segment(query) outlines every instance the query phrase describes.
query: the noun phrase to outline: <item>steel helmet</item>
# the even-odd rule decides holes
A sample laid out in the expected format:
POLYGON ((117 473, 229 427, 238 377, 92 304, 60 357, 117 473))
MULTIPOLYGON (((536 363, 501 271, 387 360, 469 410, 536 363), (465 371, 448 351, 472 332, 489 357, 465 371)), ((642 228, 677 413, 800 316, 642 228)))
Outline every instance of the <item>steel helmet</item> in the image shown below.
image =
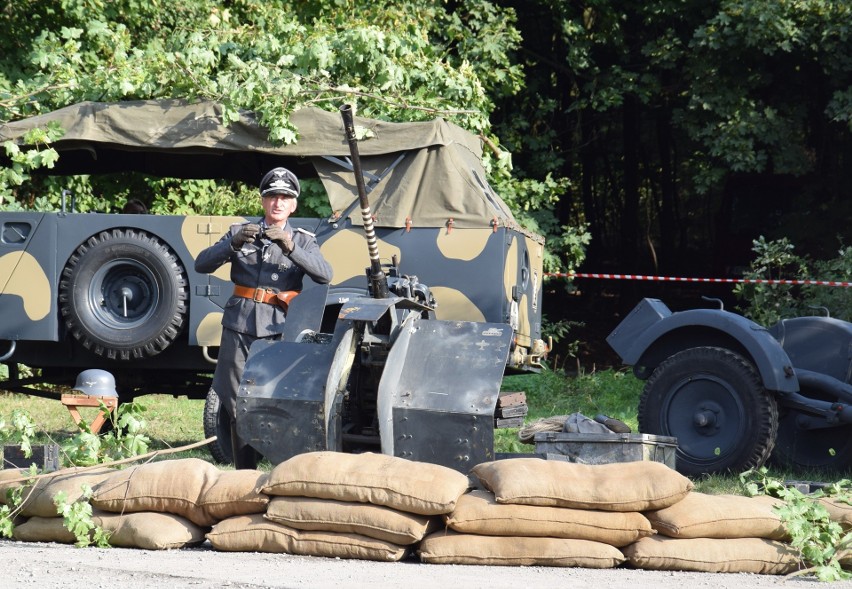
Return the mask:
POLYGON ((80 392, 89 396, 100 397, 117 397, 114 375, 104 370, 98 369, 89 369, 82 372, 77 376, 76 383, 73 390, 80 392))
POLYGON ((294 197, 298 197, 300 193, 300 185, 296 175, 284 167, 276 167, 265 174, 260 184, 261 197, 274 194, 283 194, 294 197))

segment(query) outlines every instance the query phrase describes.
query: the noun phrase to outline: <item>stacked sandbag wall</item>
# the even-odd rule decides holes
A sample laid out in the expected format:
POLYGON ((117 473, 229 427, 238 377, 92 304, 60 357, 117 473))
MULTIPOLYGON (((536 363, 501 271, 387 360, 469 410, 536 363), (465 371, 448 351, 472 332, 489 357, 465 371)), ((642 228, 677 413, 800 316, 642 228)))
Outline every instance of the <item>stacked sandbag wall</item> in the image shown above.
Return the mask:
POLYGON ((400 561, 431 530, 441 525, 440 516, 452 511, 457 501, 468 489, 468 478, 452 469, 432 464, 419 463, 380 454, 348 454, 329 452, 316 452, 296 456, 276 466, 271 472, 261 491, 272 498, 265 514, 252 517, 234 518, 216 524, 207 537, 216 550, 239 551, 282 552, 294 554, 387 561, 400 561))
MULTIPOLYGON (((801 563, 774 508, 781 502, 772 498, 698 494, 689 480, 664 464, 646 461, 592 465, 528 458, 507 459, 479 464, 467 476, 445 467, 377 454, 315 452, 292 457, 267 473, 256 470, 222 470, 200 459, 161 460, 123 469, 65 469, 37 479, 35 485, 26 488, 14 532, 15 540, 74 542, 76 537, 64 527, 53 500, 60 490, 68 503, 84 499, 82 486, 91 486, 92 522, 109 532, 111 545, 149 549, 173 549, 209 543, 214 550, 264 552, 396 562, 414 554, 423 562, 438 564, 530 565, 599 568, 629 566, 642 569, 783 574, 795 571, 801 563)), ((822 499, 832 518, 849 530, 852 526, 852 506, 822 499)), ((23 476, 21 471, 0 471, 0 501, 5 501, 7 488, 23 484, 5 482, 23 476)))

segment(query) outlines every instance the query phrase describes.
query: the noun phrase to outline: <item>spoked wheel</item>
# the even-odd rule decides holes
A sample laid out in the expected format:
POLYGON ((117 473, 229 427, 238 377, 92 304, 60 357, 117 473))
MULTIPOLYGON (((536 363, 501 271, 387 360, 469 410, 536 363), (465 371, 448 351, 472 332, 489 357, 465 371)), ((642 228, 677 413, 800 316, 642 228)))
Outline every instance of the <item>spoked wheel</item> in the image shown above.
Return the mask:
POLYGON ((659 365, 647 382, 640 400, 638 418, 641 433, 677 437, 676 469, 684 475, 723 472, 740 472, 763 465, 772 450, 778 428, 778 411, 775 399, 765 390, 753 365, 738 354, 724 348, 699 347, 685 350, 673 355, 659 365))
MULTIPOLYGON (((800 412, 790 409, 782 409, 775 449, 771 455, 772 462, 781 466, 803 469, 816 469, 833 472, 838 472, 852 469, 852 425, 846 424, 824 428, 807 428, 807 417, 800 412)), ((810 391, 802 391, 807 398, 825 399, 824 395, 810 391)))

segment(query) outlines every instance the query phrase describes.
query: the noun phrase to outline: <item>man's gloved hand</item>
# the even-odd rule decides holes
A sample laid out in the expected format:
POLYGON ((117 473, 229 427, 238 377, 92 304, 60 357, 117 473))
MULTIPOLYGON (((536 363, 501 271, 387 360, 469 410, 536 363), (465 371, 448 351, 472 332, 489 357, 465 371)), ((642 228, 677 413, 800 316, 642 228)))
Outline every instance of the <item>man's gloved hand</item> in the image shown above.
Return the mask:
POLYGON ((292 252, 294 248, 294 244, 291 233, 286 231, 281 226, 271 226, 266 229, 265 236, 281 248, 284 253, 288 254, 292 252))
POLYGON ((241 228, 234 235, 231 240, 231 246, 235 249, 239 249, 246 243, 254 240, 259 234, 261 229, 259 225, 250 223, 241 226, 241 228))

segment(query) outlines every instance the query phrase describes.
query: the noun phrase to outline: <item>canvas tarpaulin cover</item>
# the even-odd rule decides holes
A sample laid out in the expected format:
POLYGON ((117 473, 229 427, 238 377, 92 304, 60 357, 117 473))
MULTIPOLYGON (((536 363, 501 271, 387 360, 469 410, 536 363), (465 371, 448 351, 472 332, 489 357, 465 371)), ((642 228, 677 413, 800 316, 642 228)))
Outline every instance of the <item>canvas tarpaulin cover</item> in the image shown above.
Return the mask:
MULTIPOLYGON (((280 165, 290 168, 301 177, 320 177, 335 212, 348 215, 356 225, 361 223, 354 177, 348 161, 350 154, 340 114, 313 108, 301 108, 290 117, 298 132, 298 141, 287 146, 269 143, 267 129, 257 123, 254 113, 245 110, 238 121, 226 126, 222 122, 222 106, 208 101, 153 100, 111 103, 83 102, 41 115, 0 125, 0 142, 12 141, 24 147, 26 132, 56 122, 65 132, 52 146, 61 154, 58 164, 49 174, 87 174, 134 171, 165 177, 237 179, 254 184, 270 168, 280 165)), ((517 226, 510 211, 488 184, 481 162, 480 138, 441 118, 426 122, 394 123, 355 117, 356 127, 368 131, 358 144, 375 224, 382 227, 443 226, 452 218, 454 227, 517 226)))

